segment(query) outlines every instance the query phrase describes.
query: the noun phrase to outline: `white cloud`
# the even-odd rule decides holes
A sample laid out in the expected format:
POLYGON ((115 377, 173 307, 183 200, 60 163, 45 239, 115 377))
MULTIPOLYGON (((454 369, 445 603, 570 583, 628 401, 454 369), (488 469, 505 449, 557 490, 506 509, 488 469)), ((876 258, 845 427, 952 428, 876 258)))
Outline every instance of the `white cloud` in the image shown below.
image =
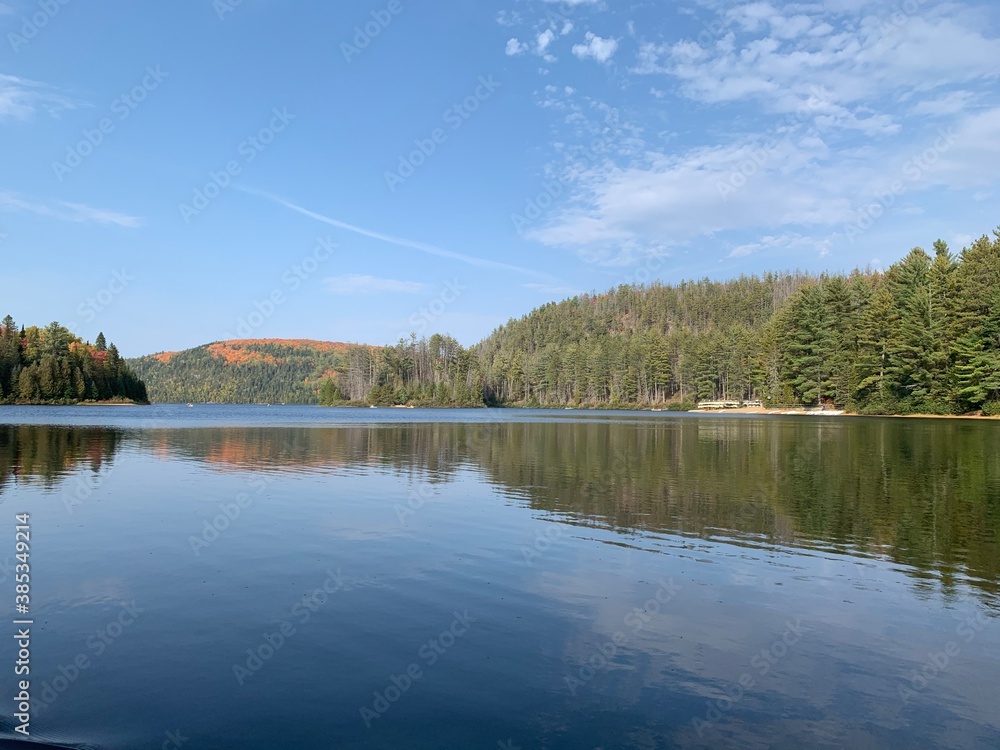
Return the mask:
POLYGON ((517 56, 522 54, 527 51, 527 45, 521 42, 516 38, 512 38, 507 41, 505 52, 507 56, 517 56))
MULTIPOLYGON (((1000 167, 1000 108, 966 116, 950 130, 925 132, 913 141, 873 150, 830 149, 822 140, 788 136, 772 143, 750 139, 723 146, 702 146, 668 153, 651 151, 623 166, 609 161, 567 171, 562 178, 569 187, 564 209, 551 213, 549 222, 529 233, 530 238, 549 245, 570 247, 589 257, 605 258, 623 249, 634 255, 648 247, 731 231, 763 231, 773 234, 775 229, 836 231, 858 218, 858 209, 900 184, 890 212, 900 216, 925 209, 911 202, 919 193, 936 188, 972 190, 995 184, 1000 167), (908 195, 906 206, 898 197, 908 195)), ((742 247, 734 257, 754 251, 754 247, 742 247)))
POLYGON ((785 15, 768 3, 750 3, 726 11, 724 24, 706 39, 641 43, 633 73, 666 75, 676 80, 682 93, 692 99, 712 103, 759 100, 772 112, 793 112, 818 91, 830 106, 842 110, 898 92, 918 97, 948 84, 996 78, 1000 71, 1000 39, 985 37, 983 28, 943 4, 927 8, 917 15, 863 13, 835 29, 824 19, 824 8, 802 4, 795 6, 814 15, 785 15))
POLYGON ((976 98, 972 92, 960 90, 947 93, 939 98, 924 100, 919 102, 911 108, 910 113, 915 115, 942 116, 956 114, 967 110, 969 106, 976 98))
POLYGON ((499 25, 507 27, 516 26, 523 23, 523 19, 520 13, 513 11, 500 10, 497 15, 496 20, 499 25))
POLYGON ((768 235, 763 237, 758 241, 735 246, 727 257, 732 258, 743 258, 764 251, 781 251, 786 254, 790 252, 809 252, 817 254, 821 257, 825 257, 829 252, 831 243, 830 239, 820 240, 798 234, 786 234, 782 235, 768 235))
POLYGON ((611 38, 605 39, 593 33, 588 31, 585 36, 586 43, 574 45, 572 49, 573 54, 581 59, 592 58, 601 63, 607 63, 618 49, 619 44, 618 40, 611 38))
POLYGON ((540 55, 545 54, 549 46, 555 37, 555 33, 550 29, 547 29, 537 35, 535 52, 540 55))
POLYGON ((566 187, 560 201, 525 236, 549 246, 570 248, 584 258, 604 263, 623 262, 665 247, 682 247, 711 238, 735 259, 759 253, 802 252, 821 257, 842 246, 845 225, 857 221, 861 210, 898 181, 903 188, 884 212, 890 227, 914 226, 913 215, 928 223, 951 192, 964 191, 966 206, 993 199, 1000 176, 1000 39, 986 7, 938 0, 886 5, 875 0, 767 0, 695 0, 691 38, 673 37, 674 27, 637 23, 631 33, 636 45, 590 33, 571 49, 577 58, 621 62, 623 53, 634 54, 630 69, 617 68, 624 88, 635 85, 637 75, 656 77, 634 91, 648 91, 644 110, 633 102, 627 111, 628 123, 614 118, 583 81, 573 99, 559 98, 557 85, 537 102, 558 116, 552 158, 544 169, 566 187), (680 97, 696 103, 667 112, 660 101, 680 97), (706 22, 705 8, 719 12, 706 22), (719 189, 734 181, 743 187, 719 189), (946 148, 934 145, 947 136, 946 148))
POLYGON ((82 204, 60 201, 47 204, 32 200, 10 191, 0 191, 0 211, 15 213, 28 213, 47 218, 77 223, 94 223, 104 225, 112 225, 128 228, 137 228, 142 222, 140 218, 108 210, 96 208, 82 204))
POLYGON ((428 286, 418 282, 373 277, 369 275, 348 274, 324 279, 324 283, 329 290, 338 294, 375 293, 383 292, 412 294, 424 291, 428 286))

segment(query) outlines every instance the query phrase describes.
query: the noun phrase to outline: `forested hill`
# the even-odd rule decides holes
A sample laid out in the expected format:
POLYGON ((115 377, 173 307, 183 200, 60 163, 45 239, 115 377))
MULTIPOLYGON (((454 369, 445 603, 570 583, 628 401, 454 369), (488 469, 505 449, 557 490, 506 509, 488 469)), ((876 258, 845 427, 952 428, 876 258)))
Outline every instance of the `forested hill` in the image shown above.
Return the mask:
POLYGON ((503 326, 478 345, 466 350, 448 337, 406 341, 381 350, 352 353, 347 370, 337 378, 337 395, 354 402, 579 406, 660 406, 686 408, 701 400, 759 400, 772 405, 831 405, 866 413, 1000 414, 1000 229, 994 239, 984 236, 956 255, 940 240, 929 253, 917 247, 886 271, 858 270, 846 276, 791 274, 641 287, 624 286, 604 294, 590 294, 547 305, 503 326))
POLYGON ((54 322, 44 328, 30 327, 20 329, 9 314, 0 323, 0 403, 45 404, 67 404, 90 400, 94 401, 117 400, 144 403, 148 401, 145 386, 120 356, 114 344, 108 344, 102 332, 94 345, 83 341, 67 329, 54 322))
POLYGON ((940 240, 929 253, 917 247, 886 271, 857 270, 847 275, 768 274, 721 282, 705 280, 674 285, 628 286, 545 305, 504 325, 474 347, 466 348, 449 336, 414 337, 386 347, 274 340, 223 342, 183 352, 155 355, 132 361, 156 401, 189 401, 356 404, 576 406, 690 408, 700 400, 761 401, 768 405, 831 405, 865 413, 1000 414, 1000 229, 994 239, 984 236, 956 255, 940 240))
POLYGON ((349 344, 303 340, 261 339, 217 342, 178 352, 165 352, 130 360, 131 365, 146 383, 153 402, 183 403, 187 402, 246 403, 316 403, 321 382, 335 376, 336 370, 344 368, 349 344))
POLYGON ((992 240, 984 236, 955 256, 943 241, 934 242, 932 254, 917 247, 885 272, 857 271, 847 276, 767 276, 636 289, 626 286, 604 295, 588 295, 544 307, 495 331, 478 349, 482 371, 497 400, 548 403, 652 403, 672 399, 691 401, 706 399, 760 400, 774 404, 829 404, 867 413, 962 413, 979 410, 1000 414, 1000 229, 992 240))

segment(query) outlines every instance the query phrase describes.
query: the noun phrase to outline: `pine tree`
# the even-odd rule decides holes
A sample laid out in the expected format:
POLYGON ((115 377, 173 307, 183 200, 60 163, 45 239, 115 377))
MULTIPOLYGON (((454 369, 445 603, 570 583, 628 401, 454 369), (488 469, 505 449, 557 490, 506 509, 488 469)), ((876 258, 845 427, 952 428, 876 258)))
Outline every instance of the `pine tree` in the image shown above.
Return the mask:
POLYGON ((816 285, 801 289, 791 303, 791 319, 794 323, 794 328, 787 336, 786 382, 803 404, 819 404, 830 392, 829 378, 832 364, 833 351, 832 319, 824 304, 822 288, 816 285))
POLYGON ((893 397, 889 375, 891 342, 898 324, 898 315, 893 297, 887 282, 882 281, 877 286, 862 317, 858 340, 859 349, 857 362, 854 367, 857 381, 855 393, 862 408, 883 412, 893 408, 890 404, 893 397))
POLYGON ((914 248, 905 258, 890 269, 888 279, 899 315, 899 324, 889 344, 889 366, 887 370, 891 383, 904 411, 918 411, 925 406, 934 387, 935 373, 934 349, 935 345, 931 328, 932 310, 929 280, 930 258, 922 248, 914 248))
POLYGON ((20 336, 15 321, 11 316, 7 315, 0 324, 4 327, 0 335, 0 399, 4 398, 11 399, 16 398, 19 384, 14 375, 14 371, 20 364, 20 336))

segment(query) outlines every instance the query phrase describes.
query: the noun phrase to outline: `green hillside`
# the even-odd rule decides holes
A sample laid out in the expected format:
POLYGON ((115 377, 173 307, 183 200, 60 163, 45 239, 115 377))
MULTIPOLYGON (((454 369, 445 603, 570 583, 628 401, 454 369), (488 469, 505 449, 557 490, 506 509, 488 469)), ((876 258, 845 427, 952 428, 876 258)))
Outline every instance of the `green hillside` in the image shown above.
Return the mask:
POLYGON ((767 405, 828 405, 866 413, 1000 413, 1000 229, 993 239, 983 236, 956 256, 939 240, 930 254, 917 247, 886 271, 857 270, 847 275, 770 274, 725 281, 691 281, 675 285, 623 286, 602 294, 587 294, 543 306, 497 329, 479 344, 466 349, 450 336, 412 337, 387 347, 276 340, 222 342, 178 353, 152 355, 131 362, 155 401, 189 401, 407 405, 487 405, 686 408, 701 400, 760 401, 767 405))
POLYGON ((955 256, 942 241, 934 242, 933 256, 917 247, 886 271, 858 270, 846 275, 772 274, 720 282, 706 280, 675 285, 623 286, 603 294, 588 294, 543 306, 503 326, 478 345, 466 350, 447 337, 402 341, 395 346, 352 356, 337 385, 346 399, 376 403, 466 403, 470 400, 495 405, 624 407, 687 406, 701 400, 756 400, 775 405, 829 405, 867 413, 1000 413, 1000 229, 994 239, 984 236, 955 256))
POLYGON ((179 352, 165 352, 130 360, 130 365, 146 383, 151 401, 174 403, 194 402, 239 403, 317 403, 319 387, 324 379, 335 378, 337 369, 343 367, 349 345, 320 341, 264 339, 218 342, 179 352))

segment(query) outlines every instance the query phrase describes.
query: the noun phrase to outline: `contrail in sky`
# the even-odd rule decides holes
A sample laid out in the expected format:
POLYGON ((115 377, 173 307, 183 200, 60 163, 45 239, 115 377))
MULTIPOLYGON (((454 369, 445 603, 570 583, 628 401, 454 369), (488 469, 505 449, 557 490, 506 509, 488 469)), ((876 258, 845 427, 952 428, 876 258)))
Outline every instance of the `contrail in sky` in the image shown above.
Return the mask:
POLYGON ((410 248, 429 254, 452 259, 482 268, 504 270, 537 278, 552 280, 553 276, 522 267, 468 255, 452 251, 430 244, 386 234, 381 232, 367 229, 320 214, 295 204, 279 196, 264 191, 236 186, 239 190, 262 197, 308 217, 344 230, 399 246, 410 248))

